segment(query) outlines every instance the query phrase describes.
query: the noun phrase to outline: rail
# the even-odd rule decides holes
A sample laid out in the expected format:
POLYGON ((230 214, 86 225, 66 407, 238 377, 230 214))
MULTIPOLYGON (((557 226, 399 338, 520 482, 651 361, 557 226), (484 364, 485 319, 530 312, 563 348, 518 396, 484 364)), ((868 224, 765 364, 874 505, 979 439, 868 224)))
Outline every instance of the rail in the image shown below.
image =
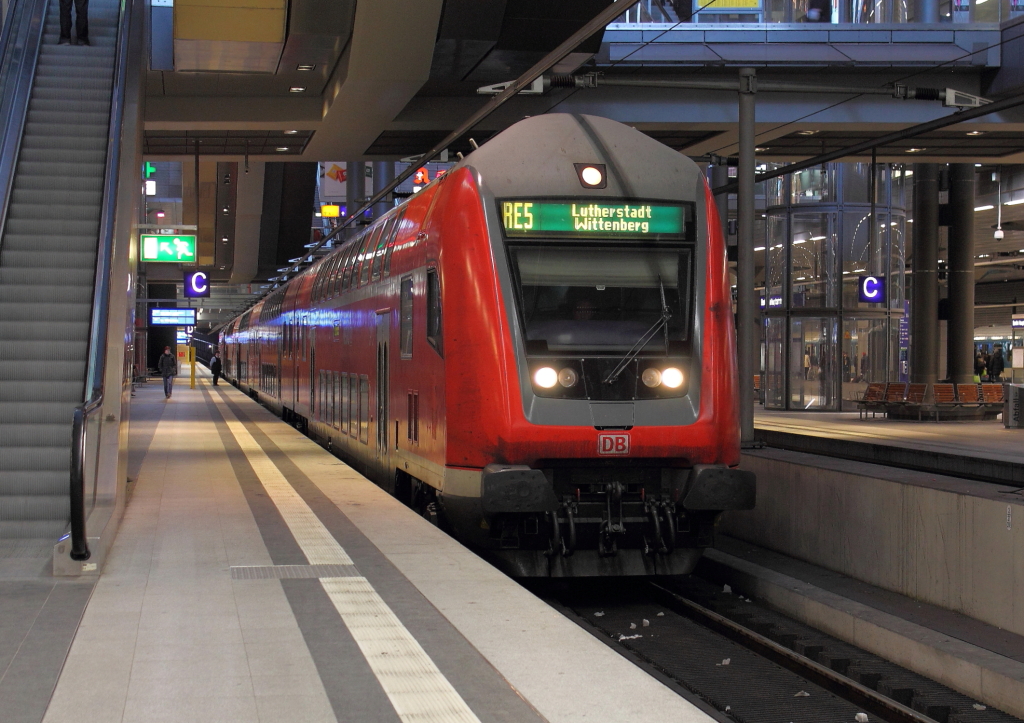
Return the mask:
POLYGON ((8 205, 11 193, 37 60, 43 34, 48 0, 12 0, 0 36, 0 238, 5 228, 8 205))
MULTIPOLYGON (((108 318, 112 253, 116 215, 119 167, 121 157, 120 148, 124 118, 124 102, 128 69, 127 60, 133 0, 121 0, 121 7, 116 49, 107 152, 98 240, 98 245, 83 404, 75 408, 72 435, 70 488, 71 518, 71 558, 77 561, 88 560, 91 555, 87 542, 85 490, 90 443, 88 431, 90 418, 101 408, 104 396, 104 373, 106 362, 106 333, 108 318)), ((101 433, 98 429, 91 464, 95 476, 101 433)))

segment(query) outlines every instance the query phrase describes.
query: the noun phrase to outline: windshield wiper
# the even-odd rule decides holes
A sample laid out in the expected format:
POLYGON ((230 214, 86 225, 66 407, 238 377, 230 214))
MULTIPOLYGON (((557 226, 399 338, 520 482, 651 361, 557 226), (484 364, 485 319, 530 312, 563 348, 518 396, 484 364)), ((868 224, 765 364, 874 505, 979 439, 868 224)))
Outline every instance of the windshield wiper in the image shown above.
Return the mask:
POLYGON ((667 305, 663 283, 659 274, 659 282, 662 311, 659 319, 641 337, 620 361, 608 376, 603 380, 603 384, 613 384, 625 369, 662 328, 665 328, 666 344, 666 351, 668 346, 668 339, 667 324, 671 318, 671 314, 667 305))

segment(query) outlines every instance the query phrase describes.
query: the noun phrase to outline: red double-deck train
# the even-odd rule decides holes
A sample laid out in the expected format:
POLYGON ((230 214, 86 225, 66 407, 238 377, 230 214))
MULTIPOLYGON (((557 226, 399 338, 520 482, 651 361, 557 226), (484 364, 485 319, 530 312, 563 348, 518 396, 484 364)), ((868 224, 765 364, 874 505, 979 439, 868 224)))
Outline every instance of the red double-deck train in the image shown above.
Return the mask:
POLYGON ((711 194, 695 163, 632 128, 598 117, 552 114, 523 120, 491 140, 399 207, 390 211, 225 327, 220 340, 226 377, 398 497, 515 576, 649 575, 689 573, 710 541, 720 511, 753 507, 754 475, 740 470, 734 334, 724 244, 711 194))

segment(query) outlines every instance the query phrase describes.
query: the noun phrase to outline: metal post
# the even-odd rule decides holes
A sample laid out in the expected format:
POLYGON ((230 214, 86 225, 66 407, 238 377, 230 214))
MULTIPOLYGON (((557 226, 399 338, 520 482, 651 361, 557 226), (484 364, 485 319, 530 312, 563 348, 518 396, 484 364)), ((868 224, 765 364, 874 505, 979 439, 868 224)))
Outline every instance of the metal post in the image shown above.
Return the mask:
MULTIPOLYGON (((721 224, 723 238, 728 244, 728 200, 729 194, 717 194, 715 197, 715 202, 721 224)), ((728 173, 728 167, 722 158, 722 162, 712 165, 710 171, 710 183, 712 190, 729 183, 728 173)))
POLYGON ((938 220, 939 169, 937 164, 914 164, 913 198, 914 216, 912 243, 913 264, 912 275, 911 320, 912 337, 910 367, 911 382, 933 384, 937 381, 938 363, 938 220))
POLYGON ((918 23, 940 23, 939 0, 915 0, 914 6, 915 16, 914 20, 918 23))
MULTIPOLYGON (((361 206, 366 195, 365 190, 365 162, 351 161, 347 163, 346 184, 346 214, 350 215, 356 212, 361 206)), ((356 220, 353 224, 359 224, 356 220)))
POLYGON ((975 285, 974 260, 974 238, 975 168, 973 164, 950 164, 949 200, 950 222, 948 241, 948 267, 949 317, 947 339, 948 376, 953 383, 972 383, 974 373, 974 307, 975 285))
POLYGON ((191 366, 190 373, 190 389, 195 389, 196 371, 196 350, 194 344, 193 340, 188 348, 189 356, 189 361, 191 366))
MULTIPOLYGON (((395 174, 395 165, 393 161, 384 161, 382 162, 374 162, 373 167, 373 195, 376 196, 394 180, 395 174)), ((374 218, 378 218, 388 211, 393 205, 390 197, 386 197, 374 205, 373 210, 373 214, 374 218)))
POLYGON ((749 446, 754 445, 753 405, 753 382, 756 372, 759 308, 754 286, 754 241, 753 237, 755 206, 754 198, 755 178, 755 111, 756 71, 752 68, 741 68, 739 72, 738 116, 739 134, 739 147, 737 211, 738 219, 737 262, 737 346, 740 405, 741 445, 749 446))

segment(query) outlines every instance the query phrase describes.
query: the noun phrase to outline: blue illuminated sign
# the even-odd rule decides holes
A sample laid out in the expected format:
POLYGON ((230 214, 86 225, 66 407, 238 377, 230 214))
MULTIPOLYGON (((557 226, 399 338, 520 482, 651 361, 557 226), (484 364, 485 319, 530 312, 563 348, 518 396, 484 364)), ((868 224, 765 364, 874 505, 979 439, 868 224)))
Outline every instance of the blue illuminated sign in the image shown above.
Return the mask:
POLYGON ((184 274, 184 298, 210 298, 210 285, 207 271, 195 271, 184 274))
POLYGON ((886 300, 885 285, 885 278, 874 276, 860 276, 858 283, 858 297, 860 302, 865 303, 884 303, 886 300))
POLYGON ((190 308, 152 308, 150 311, 150 325, 155 326, 194 326, 196 323, 196 309, 190 308))

